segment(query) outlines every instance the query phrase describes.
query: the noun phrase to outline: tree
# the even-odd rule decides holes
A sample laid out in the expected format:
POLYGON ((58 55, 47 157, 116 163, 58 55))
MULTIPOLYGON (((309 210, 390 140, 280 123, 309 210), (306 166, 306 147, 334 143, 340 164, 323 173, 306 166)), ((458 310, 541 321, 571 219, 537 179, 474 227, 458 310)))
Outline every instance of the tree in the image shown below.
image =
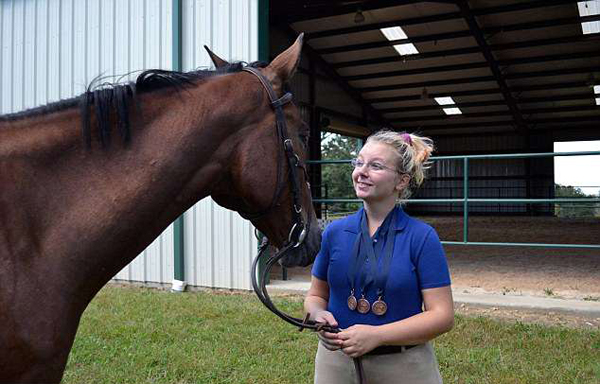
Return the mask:
MULTIPOLYGON (((352 167, 348 162, 344 164, 326 164, 322 165, 322 186, 321 191, 323 198, 346 198, 351 199, 356 197, 353 188, 351 179, 352 167)), ((349 160, 357 156, 360 143, 360 139, 350 137, 328 132, 323 132, 321 137, 322 147, 322 160, 349 160)), ((331 212, 337 213, 354 211, 358 208, 359 204, 337 203, 332 204, 327 204, 326 209, 331 212)))
MULTIPOLYGON (((600 203, 557 203, 555 206, 555 214, 559 217, 594 217, 600 215, 600 203)), ((555 184, 555 198, 595 198, 599 196, 585 194, 580 188, 571 186, 566 186, 558 184, 555 184)))

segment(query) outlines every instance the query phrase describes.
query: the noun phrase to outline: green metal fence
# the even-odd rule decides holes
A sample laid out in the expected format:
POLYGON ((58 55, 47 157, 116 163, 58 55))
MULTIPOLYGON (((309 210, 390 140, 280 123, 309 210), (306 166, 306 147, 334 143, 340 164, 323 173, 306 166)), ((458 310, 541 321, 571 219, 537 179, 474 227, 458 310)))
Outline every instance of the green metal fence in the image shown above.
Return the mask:
MULTIPOLYGON (((469 167, 469 160, 494 159, 532 158, 543 157, 570 156, 585 156, 600 155, 600 151, 584 151, 580 152, 548 153, 505 154, 489 155, 442 156, 429 158, 431 161, 450 160, 463 160, 463 198, 451 199, 411 199, 406 202, 409 204, 428 204, 451 203, 463 203, 463 241, 442 241, 442 244, 455 245, 496 246, 538 247, 547 248, 575 248, 600 249, 600 244, 565 244, 531 243, 491 242, 474 242, 468 240, 469 229, 468 225, 469 211, 469 203, 493 203, 500 204, 523 203, 529 204, 550 203, 600 203, 600 198, 559 198, 549 199, 519 198, 469 198, 469 179, 468 175, 469 167)), ((316 203, 358 203, 362 200, 356 199, 337 199, 312 199, 316 203)), ((308 161, 309 164, 342 164, 349 163, 351 160, 323 160, 319 161, 308 161)))

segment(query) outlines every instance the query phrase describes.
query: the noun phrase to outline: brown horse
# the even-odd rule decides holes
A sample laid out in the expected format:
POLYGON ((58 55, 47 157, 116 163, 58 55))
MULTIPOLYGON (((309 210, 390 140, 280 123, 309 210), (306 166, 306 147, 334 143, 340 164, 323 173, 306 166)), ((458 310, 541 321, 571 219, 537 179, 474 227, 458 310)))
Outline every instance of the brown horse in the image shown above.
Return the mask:
MULTIPOLYGON (((220 205, 252 217, 253 224, 279 246, 286 242, 292 223, 292 197, 287 176, 290 172, 275 125, 275 116, 267 94, 255 75, 242 70, 243 64, 228 64, 215 57, 221 69, 180 73, 155 70, 142 73, 135 84, 106 86, 73 99, 12 115, 0 116, 0 383, 60 383, 81 316, 89 302, 106 283, 144 249, 175 219, 199 200, 210 195, 220 205), (121 138, 110 133, 115 130, 120 133, 121 138)), ((304 172, 298 172, 302 210, 301 218, 310 228, 303 244, 288 255, 284 263, 290 266, 311 264, 319 247, 320 236, 304 172)), ((267 66, 254 65, 269 81, 279 98, 298 64, 302 42, 301 35, 296 42, 267 66)), ((303 123, 296 107, 289 102, 283 109, 289 136, 301 161, 306 159, 308 127, 303 123)))

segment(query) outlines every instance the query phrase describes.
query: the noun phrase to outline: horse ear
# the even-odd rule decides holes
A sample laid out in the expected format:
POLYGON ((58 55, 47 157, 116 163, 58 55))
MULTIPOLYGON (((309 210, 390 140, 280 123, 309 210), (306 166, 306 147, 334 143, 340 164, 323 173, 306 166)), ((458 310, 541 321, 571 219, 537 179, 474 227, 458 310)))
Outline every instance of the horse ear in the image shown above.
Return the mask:
POLYGON ((274 86, 285 83, 287 81, 292 78, 299 64, 301 56, 301 50, 303 42, 303 33, 301 33, 292 46, 280 54, 267 66, 265 74, 273 84, 274 86))
POLYGON ((217 69, 229 65, 229 62, 226 61, 222 59, 213 52, 205 45, 204 46, 205 50, 207 51, 213 63, 217 69))

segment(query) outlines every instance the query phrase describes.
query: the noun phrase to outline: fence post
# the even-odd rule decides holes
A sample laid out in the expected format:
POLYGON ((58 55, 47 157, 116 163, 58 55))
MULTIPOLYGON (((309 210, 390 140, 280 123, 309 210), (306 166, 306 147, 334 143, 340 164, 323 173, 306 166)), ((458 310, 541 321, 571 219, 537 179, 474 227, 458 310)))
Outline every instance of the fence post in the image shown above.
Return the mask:
POLYGON ((463 191, 464 189, 463 196, 463 242, 468 242, 468 158, 465 156, 463 164, 464 164, 463 169, 463 191))

